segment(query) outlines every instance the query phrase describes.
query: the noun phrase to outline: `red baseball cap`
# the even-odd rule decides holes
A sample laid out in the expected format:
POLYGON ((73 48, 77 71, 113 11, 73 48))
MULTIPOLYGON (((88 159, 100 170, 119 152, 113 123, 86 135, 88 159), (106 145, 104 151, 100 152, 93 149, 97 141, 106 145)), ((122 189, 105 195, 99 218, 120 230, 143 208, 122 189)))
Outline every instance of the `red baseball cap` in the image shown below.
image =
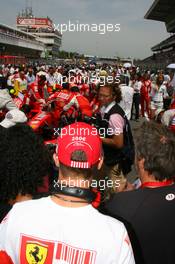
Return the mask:
POLYGON ((100 160, 102 156, 102 142, 96 128, 86 123, 82 122, 77 122, 75 123, 70 125, 63 128, 62 127, 61 133, 58 139, 58 146, 57 153, 59 161, 65 165, 70 167, 79 168, 90 168, 100 160), (74 151, 76 151, 77 150, 83 150, 85 153, 87 157, 87 161, 83 162, 84 161, 75 161, 71 160, 71 156, 74 151))

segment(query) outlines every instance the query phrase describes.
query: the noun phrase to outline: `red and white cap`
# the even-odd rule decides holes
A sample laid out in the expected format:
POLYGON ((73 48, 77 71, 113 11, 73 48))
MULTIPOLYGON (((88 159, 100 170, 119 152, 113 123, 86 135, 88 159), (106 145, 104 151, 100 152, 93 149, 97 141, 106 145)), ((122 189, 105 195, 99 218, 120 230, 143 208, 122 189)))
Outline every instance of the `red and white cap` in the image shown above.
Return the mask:
POLYGON ((62 129, 61 133, 58 139, 58 146, 57 153, 59 161, 65 165, 70 167, 77 168, 90 168, 95 164, 101 159, 103 154, 102 147, 102 142, 96 128, 86 123, 82 122, 77 122, 75 123, 70 125, 63 128, 62 129), (71 156, 74 151, 77 151, 75 150, 80 150, 84 151, 87 157, 87 161, 86 162, 80 161, 75 161, 71 160, 71 156))

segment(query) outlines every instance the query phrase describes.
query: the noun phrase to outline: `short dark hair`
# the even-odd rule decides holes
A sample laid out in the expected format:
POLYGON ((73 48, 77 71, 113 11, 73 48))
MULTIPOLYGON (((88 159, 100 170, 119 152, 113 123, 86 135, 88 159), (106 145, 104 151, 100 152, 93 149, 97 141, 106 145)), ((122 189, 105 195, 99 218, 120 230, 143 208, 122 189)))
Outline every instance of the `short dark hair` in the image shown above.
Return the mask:
POLYGON ((73 92, 80 92, 79 88, 76 86, 74 86, 70 88, 70 91, 73 92))
POLYGON ((29 126, 22 124, 17 124, 17 125, 1 131, 0 142, 0 155, 1 159, 0 166, 0 200, 6 202, 10 200, 14 200, 18 194, 24 195, 28 194, 33 196, 37 193, 38 187, 43 186, 43 181, 45 176, 49 176, 51 165, 50 157, 47 149, 42 141, 33 131, 29 126))
MULTIPOLYGON (((97 172, 97 167, 96 165, 92 166, 92 168, 85 169, 79 168, 74 168, 67 166, 60 162, 60 169, 64 177, 70 177, 70 174, 78 175, 76 176, 78 177, 83 175, 84 179, 88 179, 92 176, 97 172)), ((74 161, 85 162, 87 161, 87 157, 85 152, 82 150, 75 150, 71 155, 71 160, 74 161)))
POLYGON ((145 122, 140 126, 136 132, 135 136, 136 154, 137 160, 144 159, 144 169, 155 177, 156 180, 162 181, 165 179, 173 179, 175 176, 175 136, 169 129, 164 126, 151 121, 149 122, 145 122))

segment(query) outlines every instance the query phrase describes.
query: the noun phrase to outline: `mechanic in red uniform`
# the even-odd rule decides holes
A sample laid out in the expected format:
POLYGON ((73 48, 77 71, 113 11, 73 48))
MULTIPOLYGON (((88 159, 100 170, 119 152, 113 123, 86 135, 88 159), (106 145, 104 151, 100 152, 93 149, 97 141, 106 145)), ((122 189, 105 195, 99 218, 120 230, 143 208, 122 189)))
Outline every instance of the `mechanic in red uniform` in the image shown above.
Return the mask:
POLYGON ((89 102, 87 98, 80 94, 80 92, 77 86, 73 86, 75 87, 70 88, 70 96, 68 102, 63 108, 64 111, 68 111, 72 106, 79 112, 80 119, 86 121, 84 120, 92 117, 92 109, 89 102))
POLYGON ((145 73, 142 80, 142 86, 140 91, 141 99, 141 111, 142 117, 144 117, 145 109, 145 103, 146 105, 146 111, 149 119, 150 117, 150 110, 149 106, 150 102, 150 98, 149 94, 151 89, 151 82, 150 77, 148 73, 145 73))

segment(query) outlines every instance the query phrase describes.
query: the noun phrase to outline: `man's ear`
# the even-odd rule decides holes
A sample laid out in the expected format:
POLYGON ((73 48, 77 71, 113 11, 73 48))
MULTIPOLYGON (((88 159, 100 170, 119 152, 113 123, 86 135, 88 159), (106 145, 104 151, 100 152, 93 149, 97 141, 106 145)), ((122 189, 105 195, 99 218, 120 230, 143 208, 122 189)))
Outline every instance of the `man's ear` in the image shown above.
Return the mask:
POLYGON ((97 167, 98 170, 100 170, 103 164, 104 158, 103 156, 102 156, 99 161, 97 167))
POLYGON ((53 158, 56 166, 59 167, 59 163, 58 156, 55 152, 53 155, 53 158))

